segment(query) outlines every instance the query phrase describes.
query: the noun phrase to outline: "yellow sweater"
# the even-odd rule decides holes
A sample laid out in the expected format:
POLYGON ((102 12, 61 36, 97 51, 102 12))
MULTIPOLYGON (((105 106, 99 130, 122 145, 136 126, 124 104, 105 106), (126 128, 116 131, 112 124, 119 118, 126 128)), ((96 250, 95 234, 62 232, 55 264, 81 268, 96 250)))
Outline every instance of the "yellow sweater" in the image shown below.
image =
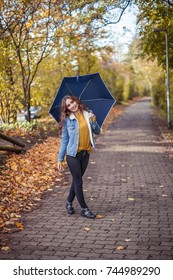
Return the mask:
POLYGON ((78 121, 79 125, 79 137, 78 152, 80 152, 82 150, 87 150, 89 153, 91 149, 91 144, 90 139, 88 126, 84 116, 82 112, 78 113, 75 114, 75 115, 78 121))

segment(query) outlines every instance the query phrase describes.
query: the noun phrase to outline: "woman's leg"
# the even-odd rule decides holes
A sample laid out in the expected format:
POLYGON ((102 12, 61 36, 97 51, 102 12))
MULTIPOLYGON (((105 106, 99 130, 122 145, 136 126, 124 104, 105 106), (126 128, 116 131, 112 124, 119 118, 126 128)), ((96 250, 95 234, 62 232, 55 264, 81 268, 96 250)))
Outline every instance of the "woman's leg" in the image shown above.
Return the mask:
POLYGON ((83 182, 82 177, 87 167, 89 159, 89 155, 87 152, 84 154, 79 153, 76 157, 67 156, 67 163, 70 171, 72 175, 72 183, 68 198, 68 202, 72 202, 74 200, 75 194, 79 203, 82 208, 87 208, 83 193, 83 182))

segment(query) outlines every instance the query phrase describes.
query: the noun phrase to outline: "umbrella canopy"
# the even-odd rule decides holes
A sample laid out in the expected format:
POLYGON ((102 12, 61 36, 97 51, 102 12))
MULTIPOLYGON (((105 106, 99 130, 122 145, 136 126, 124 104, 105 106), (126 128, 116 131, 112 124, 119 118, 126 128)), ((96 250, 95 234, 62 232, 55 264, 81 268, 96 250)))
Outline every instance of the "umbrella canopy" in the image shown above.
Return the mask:
POLYGON ((100 127, 101 127, 109 112, 112 107, 116 101, 113 97, 103 81, 99 73, 91 74, 81 76, 71 77, 64 77, 54 100, 51 107, 49 112, 58 123, 60 119, 60 109, 61 101, 65 95, 75 96, 79 98, 96 116, 97 121, 100 127))

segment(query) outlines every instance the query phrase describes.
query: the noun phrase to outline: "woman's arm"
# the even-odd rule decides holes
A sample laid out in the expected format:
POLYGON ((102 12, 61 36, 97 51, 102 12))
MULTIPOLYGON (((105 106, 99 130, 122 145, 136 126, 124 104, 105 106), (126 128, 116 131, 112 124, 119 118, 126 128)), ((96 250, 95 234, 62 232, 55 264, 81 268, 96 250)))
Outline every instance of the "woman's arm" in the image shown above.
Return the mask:
POLYGON ((89 118, 92 130, 94 134, 99 135, 100 133, 100 127, 96 120, 96 116, 91 112, 89 112, 89 118))
POLYGON ((61 142, 59 151, 58 156, 58 162, 63 162, 65 156, 68 143, 69 139, 68 130, 67 131, 66 121, 63 126, 62 131, 61 142))

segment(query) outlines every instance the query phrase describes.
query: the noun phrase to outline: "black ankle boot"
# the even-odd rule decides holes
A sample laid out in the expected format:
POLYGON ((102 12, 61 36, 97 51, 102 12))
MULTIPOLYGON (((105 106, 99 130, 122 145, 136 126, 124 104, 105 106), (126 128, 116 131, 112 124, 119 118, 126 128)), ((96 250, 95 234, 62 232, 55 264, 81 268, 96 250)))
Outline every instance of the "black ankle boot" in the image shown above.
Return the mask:
POLYGON ((67 201, 66 204, 66 208, 69 215, 71 215, 75 213, 73 206, 72 208, 72 203, 67 201))
POLYGON ((93 214, 88 208, 84 208, 81 212, 81 216, 92 219, 95 219, 96 215, 93 214))

